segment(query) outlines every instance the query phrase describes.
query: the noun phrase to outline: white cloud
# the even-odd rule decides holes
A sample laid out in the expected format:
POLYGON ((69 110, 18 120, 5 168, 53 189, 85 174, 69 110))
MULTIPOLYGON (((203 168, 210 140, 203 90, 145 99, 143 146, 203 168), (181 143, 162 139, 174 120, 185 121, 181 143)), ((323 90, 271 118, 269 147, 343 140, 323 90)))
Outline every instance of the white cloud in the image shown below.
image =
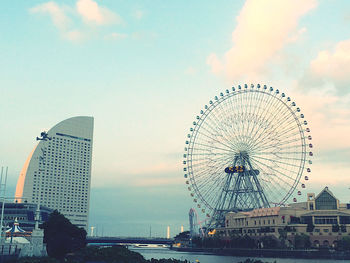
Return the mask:
POLYGON ((350 140, 346 139, 350 133, 350 95, 338 97, 332 90, 320 89, 306 92, 296 93, 295 92, 293 97, 298 105, 300 105, 302 112, 303 112, 311 130, 312 140, 315 145, 315 150, 322 152, 338 149, 350 148, 350 140))
POLYGON ((302 38, 303 35, 307 32, 307 28, 305 27, 303 27, 299 29, 294 35, 290 36, 288 40, 286 41, 292 43, 294 42, 298 42, 297 41, 302 38))
MULTIPOLYGON (((29 12, 33 14, 37 14, 41 13, 50 15, 52 21, 60 33, 62 38, 74 42, 80 42, 91 37, 91 32, 97 29, 95 26, 123 23, 119 15, 104 7, 99 6, 94 0, 78 0, 74 7, 60 5, 52 1, 41 4, 29 9, 29 12), (81 22, 81 17, 86 24, 88 27, 81 22)), ((123 34, 111 33, 108 38, 118 39, 127 37, 123 34)))
POLYGON ((127 38, 128 35, 126 34, 118 33, 115 32, 111 33, 105 36, 105 39, 108 40, 119 40, 127 38))
POLYGON ((77 12, 82 16, 83 20, 87 23, 93 23, 97 25, 119 24, 123 22, 122 21, 121 17, 117 14, 104 7, 99 6, 95 1, 91 0, 78 0, 76 4, 77 12))
POLYGON ((310 179, 310 184, 315 185, 331 186, 342 185, 349 185, 350 183, 350 169, 348 165, 338 165, 340 164, 334 165, 329 165, 329 163, 324 164, 320 163, 315 163, 317 164, 312 167, 311 166, 312 172, 309 179, 310 179))
MULTIPOLYGON (((297 28, 300 17, 316 7, 317 3, 316 0, 305 1, 301 0, 287 0, 283 1, 277 0, 268 0, 264 1, 258 0, 247 0, 244 5, 237 19, 237 26, 232 34, 233 47, 225 53, 223 59, 219 59, 217 55, 213 53, 208 57, 207 62, 214 73, 224 73, 230 80, 240 78, 244 80, 248 78, 253 79, 265 71, 273 58, 285 45, 296 39, 298 32, 297 28)), ((307 29, 301 29, 299 34, 302 34, 307 29)))
POLYGON ((49 14, 51 18, 53 23, 57 28, 61 30, 65 30, 68 26, 71 20, 67 17, 63 8, 59 6, 54 2, 48 2, 46 3, 41 4, 29 9, 30 13, 45 13, 49 14))
POLYGON ((315 59, 310 62, 310 67, 308 71, 305 75, 303 81, 307 84, 311 85, 311 88, 317 88, 321 85, 334 87, 338 91, 345 93, 349 93, 350 91, 350 39, 343 41, 339 42, 332 48, 328 50, 324 50, 320 51, 315 59))
POLYGON ((142 19, 144 15, 144 12, 141 10, 137 10, 133 13, 133 17, 138 20, 142 19))
POLYGON ((85 38, 85 34, 83 32, 76 30, 71 30, 73 31, 69 31, 64 34, 65 38, 73 42, 80 42, 84 40, 85 38))
POLYGON ((195 75, 197 73, 197 69, 193 68, 195 67, 190 66, 185 70, 185 74, 188 75, 195 75))

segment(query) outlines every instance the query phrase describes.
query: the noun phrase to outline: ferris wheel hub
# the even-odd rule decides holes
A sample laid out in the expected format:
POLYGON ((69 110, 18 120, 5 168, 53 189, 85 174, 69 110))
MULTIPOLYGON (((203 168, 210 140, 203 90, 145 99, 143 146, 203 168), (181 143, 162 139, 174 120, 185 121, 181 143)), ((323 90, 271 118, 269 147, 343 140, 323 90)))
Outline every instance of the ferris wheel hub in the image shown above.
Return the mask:
POLYGON ((305 165, 313 162, 309 159, 313 156, 310 131, 307 127, 308 123, 304 120, 304 116, 293 101, 283 93, 266 86, 255 85, 245 86, 223 92, 201 110, 187 136, 184 158, 186 184, 190 184, 189 190, 194 202, 201 202, 201 211, 217 225, 224 225, 224 216, 227 211, 245 211, 256 208, 267 207, 274 203, 282 205, 289 200, 297 187, 305 188, 305 184, 301 180, 309 180, 308 176, 302 177, 304 169, 308 172, 312 170, 305 165))

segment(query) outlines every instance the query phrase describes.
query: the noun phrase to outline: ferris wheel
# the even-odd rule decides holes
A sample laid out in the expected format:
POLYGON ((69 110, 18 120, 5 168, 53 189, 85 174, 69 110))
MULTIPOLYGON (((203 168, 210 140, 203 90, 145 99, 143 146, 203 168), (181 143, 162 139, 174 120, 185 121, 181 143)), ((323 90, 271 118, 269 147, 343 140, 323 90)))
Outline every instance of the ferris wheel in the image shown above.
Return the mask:
POLYGON ((301 194, 309 177, 313 145, 308 124, 296 103, 277 89, 270 88, 258 85, 232 87, 231 91, 227 90, 209 102, 195 119, 187 137, 183 164, 186 182, 190 194, 199 209, 218 226, 224 226, 224 215, 230 211, 245 211, 258 208, 284 205, 288 201, 297 202, 297 196, 301 194), (307 175, 302 176, 306 168, 307 175))

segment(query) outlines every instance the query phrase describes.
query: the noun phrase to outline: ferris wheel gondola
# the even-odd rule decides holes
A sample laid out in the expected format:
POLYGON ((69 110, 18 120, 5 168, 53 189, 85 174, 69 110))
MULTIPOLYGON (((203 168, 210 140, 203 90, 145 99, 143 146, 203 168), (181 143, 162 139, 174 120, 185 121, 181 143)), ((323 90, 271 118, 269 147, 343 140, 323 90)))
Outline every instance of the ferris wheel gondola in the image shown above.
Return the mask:
POLYGON ((255 208, 268 207, 273 204, 283 205, 289 200, 297 201, 296 197, 305 187, 305 182, 309 179, 308 175, 303 175, 305 169, 308 174, 312 171, 310 166, 313 162, 309 159, 313 156, 310 129, 304 115, 294 101, 279 90, 258 85, 250 85, 239 86, 214 97, 200 112, 196 117, 187 137, 183 163, 184 167, 184 175, 190 194, 202 208, 202 212, 217 225, 223 225, 224 219, 224 214, 230 211, 241 211, 250 210, 255 208))

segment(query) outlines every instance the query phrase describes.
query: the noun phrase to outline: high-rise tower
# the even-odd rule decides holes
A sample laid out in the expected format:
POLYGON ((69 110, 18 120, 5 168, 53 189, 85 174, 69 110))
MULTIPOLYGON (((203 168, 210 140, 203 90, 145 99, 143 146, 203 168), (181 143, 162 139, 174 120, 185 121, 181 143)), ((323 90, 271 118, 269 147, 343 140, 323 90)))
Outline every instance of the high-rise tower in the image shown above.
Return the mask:
POLYGON ((59 211, 64 215, 74 224, 87 230, 88 226, 89 204, 91 176, 91 167, 93 136, 93 117, 80 116, 67 119, 59 123, 49 130, 45 139, 40 141, 29 156, 23 167, 18 180, 16 190, 16 196, 18 202, 23 202, 26 200, 31 203, 37 203, 59 211))

